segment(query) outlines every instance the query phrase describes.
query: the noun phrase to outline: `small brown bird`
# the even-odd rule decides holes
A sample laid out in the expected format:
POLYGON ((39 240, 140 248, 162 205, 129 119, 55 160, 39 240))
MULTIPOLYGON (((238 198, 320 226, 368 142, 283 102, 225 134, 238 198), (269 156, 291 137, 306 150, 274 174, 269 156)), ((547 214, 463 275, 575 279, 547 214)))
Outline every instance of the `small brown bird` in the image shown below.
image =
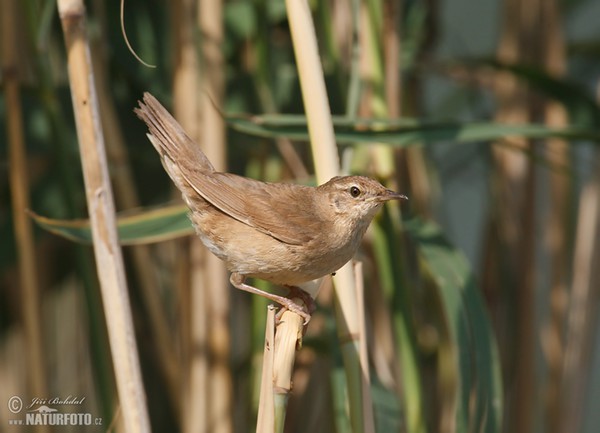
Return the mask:
MULTIPOLYGON (((160 103, 150 93, 145 93, 135 113, 147 124, 149 131, 148 138, 160 155, 165 169, 179 190, 191 211, 190 218, 201 240, 208 249, 225 262, 232 273, 230 281, 236 288, 266 297, 301 315, 307 323, 311 315, 289 298, 262 291, 245 283, 246 277, 258 278, 302 292, 295 286, 335 272, 353 257, 367 228, 377 211, 386 200, 407 199, 402 195, 388 189, 376 181, 362 176, 338 176, 315 188, 294 184, 262 182, 228 173, 217 172, 199 147, 160 103)), ((313 300, 302 297, 308 305, 313 300)))

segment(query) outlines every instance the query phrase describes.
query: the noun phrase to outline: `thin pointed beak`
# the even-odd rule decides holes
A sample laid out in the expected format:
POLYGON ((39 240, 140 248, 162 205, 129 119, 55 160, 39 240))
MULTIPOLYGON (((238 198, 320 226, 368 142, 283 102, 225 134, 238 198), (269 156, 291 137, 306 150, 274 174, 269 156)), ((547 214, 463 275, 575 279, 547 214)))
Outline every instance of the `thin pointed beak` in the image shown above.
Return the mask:
POLYGON ((408 200, 408 197, 403 194, 401 194, 389 189, 386 189, 385 192, 377 197, 377 200, 383 202, 393 200, 408 200))

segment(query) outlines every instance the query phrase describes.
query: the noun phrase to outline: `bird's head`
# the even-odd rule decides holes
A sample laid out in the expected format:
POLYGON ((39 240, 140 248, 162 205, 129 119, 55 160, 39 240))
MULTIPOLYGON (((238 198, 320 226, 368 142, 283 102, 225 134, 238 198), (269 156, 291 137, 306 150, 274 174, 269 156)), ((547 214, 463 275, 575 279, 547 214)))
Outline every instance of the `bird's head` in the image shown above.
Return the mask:
POLYGON ((405 195, 397 193, 385 187, 375 180, 364 176, 339 176, 333 178, 326 183, 318 187, 318 189, 329 196, 331 205, 339 216, 349 220, 357 221, 363 221, 369 223, 377 211, 386 201, 395 200, 404 200, 408 198, 405 195))

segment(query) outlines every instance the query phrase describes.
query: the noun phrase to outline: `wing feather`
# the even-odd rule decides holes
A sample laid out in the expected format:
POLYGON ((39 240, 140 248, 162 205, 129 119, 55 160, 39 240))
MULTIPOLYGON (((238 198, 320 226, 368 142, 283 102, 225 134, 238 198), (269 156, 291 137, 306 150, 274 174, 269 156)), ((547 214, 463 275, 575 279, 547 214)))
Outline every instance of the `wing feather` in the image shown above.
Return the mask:
POLYGON ((270 184, 232 174, 216 172, 210 162, 194 141, 188 136, 180 125, 162 105, 150 93, 145 93, 139 107, 134 111, 147 125, 149 129, 148 137, 160 155, 165 169, 182 193, 187 198, 186 202, 193 203, 195 194, 222 212, 243 223, 290 245, 301 245, 311 241, 319 232, 322 221, 314 217, 313 191, 309 187, 287 184, 270 184))
POLYGON ((319 227, 323 222, 314 216, 314 208, 311 191, 307 191, 310 187, 295 185, 266 183, 228 173, 214 172, 210 173, 202 172, 191 173, 183 171, 183 176, 194 191, 212 205, 233 218, 277 239, 285 243, 293 245, 300 245, 310 242, 319 232, 319 227))

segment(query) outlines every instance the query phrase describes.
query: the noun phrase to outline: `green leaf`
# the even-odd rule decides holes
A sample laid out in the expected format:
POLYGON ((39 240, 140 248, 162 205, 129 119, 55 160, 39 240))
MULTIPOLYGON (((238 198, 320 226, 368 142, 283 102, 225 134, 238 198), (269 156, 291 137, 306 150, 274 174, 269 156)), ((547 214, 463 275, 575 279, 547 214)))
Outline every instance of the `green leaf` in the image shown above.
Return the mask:
MULTIPOLYGON (((395 120, 391 119, 352 119, 335 115, 333 119, 337 143, 344 144, 382 143, 400 147, 429 144, 445 141, 460 143, 497 140, 512 137, 520 137, 536 139, 549 138, 580 139, 600 141, 600 133, 592 128, 571 126, 563 128, 553 128, 538 124, 511 125, 491 122, 476 122, 472 123, 450 122, 431 123, 410 119, 395 120)), ((308 141, 309 137, 305 117, 293 115, 237 116, 228 115, 226 119, 230 127, 246 134, 270 138, 286 137, 290 139, 308 141)))
POLYGON ((379 432, 397 432, 406 431, 403 428, 403 421, 404 416, 399 399, 397 394, 388 389, 374 378, 371 388, 376 429, 379 432))
POLYGON ((415 241, 422 266, 436 284, 447 326, 450 343, 451 363, 441 367, 452 370, 446 372, 457 378, 455 414, 456 420, 456 431, 474 431, 490 433, 501 432, 502 392, 500 362, 494 334, 480 293, 475 284, 473 275, 464 256, 446 240, 440 228, 433 223, 412 219, 405 224, 405 228, 411 238, 415 241))
MULTIPOLYGON (((169 240, 192 234, 194 230, 187 215, 189 209, 183 205, 173 205, 150 209, 142 209, 119 216, 117 221, 120 245, 139 245, 169 240)), ((31 213, 32 217, 38 225, 47 230, 58 235, 79 243, 88 244, 92 243, 92 238, 89 220, 62 220, 52 219, 31 213)))

